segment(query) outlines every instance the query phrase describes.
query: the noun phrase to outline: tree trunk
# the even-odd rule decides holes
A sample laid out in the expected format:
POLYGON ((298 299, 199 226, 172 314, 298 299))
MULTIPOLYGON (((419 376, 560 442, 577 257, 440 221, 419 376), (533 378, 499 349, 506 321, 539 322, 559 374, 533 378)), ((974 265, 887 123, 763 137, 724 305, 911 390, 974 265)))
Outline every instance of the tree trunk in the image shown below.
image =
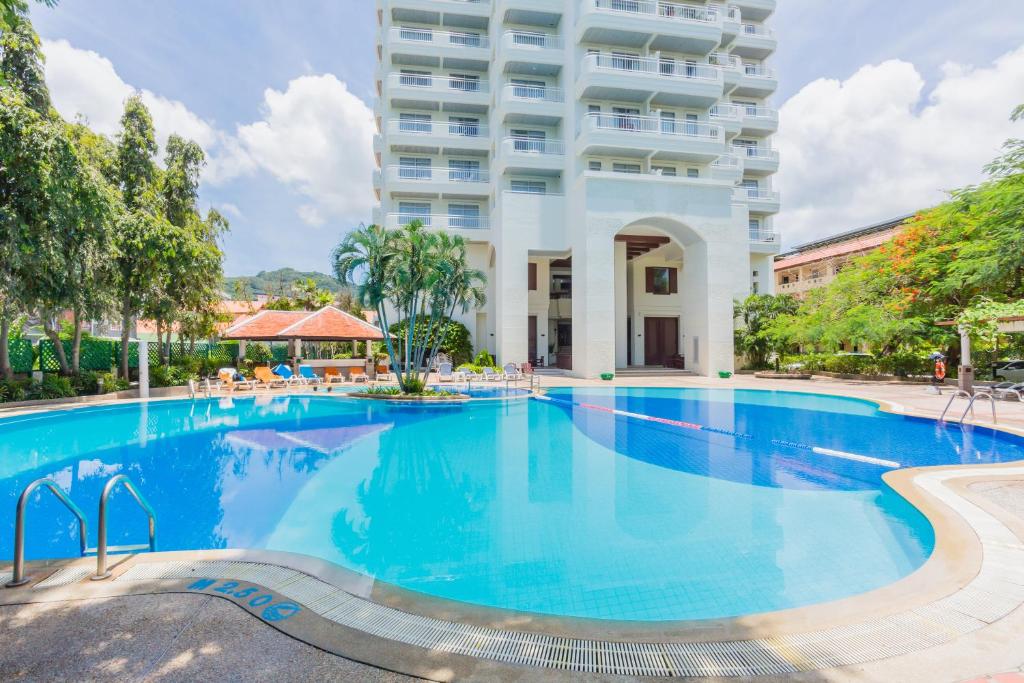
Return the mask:
POLYGON ((49 338, 52 343, 54 352, 59 365, 59 373, 63 376, 70 376, 70 368, 59 333, 50 323, 50 318, 45 312, 41 317, 43 320, 43 327, 45 335, 49 338))
POLYGON ((9 381, 13 380, 13 370, 10 363, 9 352, 9 338, 11 323, 5 316, 0 319, 0 372, 5 380, 9 381))
POLYGON ((76 311, 73 315, 73 320, 74 330, 72 344, 72 348, 71 369, 73 374, 80 375, 80 370, 82 331, 83 325, 80 314, 76 311))
POLYGON ((122 315, 122 329, 121 338, 120 361, 119 366, 121 378, 127 381, 130 381, 129 366, 129 346, 131 317, 129 307, 126 301, 123 306, 122 315))

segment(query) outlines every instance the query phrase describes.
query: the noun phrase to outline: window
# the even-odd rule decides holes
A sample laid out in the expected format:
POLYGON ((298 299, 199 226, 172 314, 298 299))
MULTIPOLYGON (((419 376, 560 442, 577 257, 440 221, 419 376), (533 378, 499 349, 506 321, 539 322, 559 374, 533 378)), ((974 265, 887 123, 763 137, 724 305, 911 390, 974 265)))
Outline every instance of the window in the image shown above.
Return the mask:
POLYGON ((754 218, 750 218, 748 221, 748 226, 751 233, 759 232, 761 227, 761 223, 760 219, 754 218))
POLYGON ((755 281, 755 282, 752 283, 752 293, 756 295, 757 294, 759 293, 759 283, 755 281))
POLYGON ((545 152, 545 148, 546 132, 539 130, 512 129, 511 134, 513 141, 513 147, 515 152, 524 153, 534 153, 541 154, 545 152))
POLYGON ((449 159, 449 180, 453 181, 474 182, 481 182, 482 177, 480 171, 480 162, 475 160, 467 160, 449 159))
POLYGON ((674 134, 677 132, 676 127, 676 116, 674 112, 668 112, 662 111, 660 114, 660 118, 661 132, 668 134, 674 134))
POLYGON ((741 148, 745 151, 746 156, 755 157, 758 155, 758 143, 754 140, 746 140, 738 139, 733 142, 734 146, 741 148))
POLYGON ((602 110, 600 105, 594 104, 588 104, 588 112, 592 114, 600 114, 602 110))
POLYGON ((428 203, 412 202, 400 202, 399 207, 399 221, 403 226, 415 220, 419 220, 426 226, 431 226, 431 205, 428 203))
POLYGON ((675 177, 677 174, 677 170, 675 166, 652 165, 651 170, 652 174, 668 177, 675 177))
POLYGON ((614 127, 625 130, 640 130, 639 108, 613 107, 614 121, 614 127))
POLYGON ((518 98, 535 99, 543 99, 546 92, 546 83, 542 81, 512 78, 513 91, 513 95, 518 98))
POLYGON ((453 135, 476 137, 480 135, 480 127, 478 118, 457 116, 449 116, 449 133, 453 135))
POLYGON ((674 58, 668 57, 662 57, 659 62, 659 72, 663 75, 672 75, 676 73, 676 63, 674 58))
POLYGON ((450 89, 470 92, 478 92, 480 89, 480 79, 479 75, 469 74, 462 74, 452 73, 449 82, 450 89))
POLYGON ((641 165, 639 164, 613 162, 613 172, 617 173, 636 174, 641 174, 641 165))
POLYGON ((811 278, 814 279, 818 279, 820 276, 820 270, 818 269, 812 269, 811 274, 811 278))
POLYGON ((472 229, 481 227, 480 216, 480 209, 478 205, 468 204, 449 204, 449 227, 456 228, 472 229))
POLYGON ((432 132, 432 122, 431 115, 427 114, 411 113, 400 113, 399 118, 399 128, 401 132, 416 133, 426 133, 428 134, 432 132))
POLYGON ((685 74, 688 78, 692 78, 696 77, 697 73, 697 64, 695 60, 685 60, 685 74))
POLYGON ((400 27, 400 36, 402 40, 408 40, 426 42, 431 42, 433 38, 433 34, 431 30, 427 29, 407 27, 400 27))
POLYGON ((602 171, 603 165, 601 161, 597 160, 590 160, 588 163, 588 169, 591 171, 602 171))
POLYGON ((760 195, 760 189, 758 181, 755 179, 743 179, 740 186, 745 189, 749 198, 758 198, 760 195))
POLYGON ((787 275, 782 277, 782 284, 790 284, 790 277, 787 275))
POLYGON ((404 86, 423 87, 430 87, 432 83, 432 77, 429 71, 423 71, 406 69, 402 69, 400 73, 400 84, 404 86))
POLYGON ((512 33, 513 40, 513 44, 519 46, 544 47, 546 44, 547 38, 546 34, 539 32, 516 31, 512 33))
POLYGON ((537 264, 532 262, 528 264, 528 291, 537 291, 538 287, 537 270, 537 264))
POLYGON ((678 291, 678 272, 676 268, 662 267, 649 267, 645 268, 646 290, 647 293, 658 295, 663 295, 676 294, 678 291))
POLYGON ((611 68, 621 70, 639 70, 641 67, 640 56, 636 53, 613 51, 611 59, 611 68))
POLYGON ((474 47, 481 47, 481 35, 478 33, 450 33, 450 44, 474 47))
POLYGON ((400 157, 399 177, 402 179, 411 180, 429 180, 431 177, 431 158, 409 157, 400 157))
POLYGON ((524 180, 517 180, 513 179, 511 182, 511 191, 519 193, 540 194, 546 194, 546 181, 524 180))
POLYGON ((686 114, 686 129, 685 131, 686 135, 695 136, 699 134, 698 117, 696 114, 686 114))
POLYGON ((739 107, 745 111, 746 115, 756 115, 757 109, 758 106, 756 102, 744 101, 733 101, 733 104, 739 107))
POLYGON ((700 178, 700 170, 697 168, 687 168, 687 178, 700 178))

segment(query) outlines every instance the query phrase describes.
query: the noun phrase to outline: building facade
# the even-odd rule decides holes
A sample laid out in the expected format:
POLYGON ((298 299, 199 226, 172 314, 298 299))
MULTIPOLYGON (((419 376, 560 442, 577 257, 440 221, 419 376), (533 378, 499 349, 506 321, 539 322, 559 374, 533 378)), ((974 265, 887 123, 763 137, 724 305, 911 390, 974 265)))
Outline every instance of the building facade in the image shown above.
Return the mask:
POLYGON ((780 161, 771 141, 779 120, 770 100, 778 82, 768 62, 777 42, 768 25, 776 0, 737 0, 728 4, 663 2, 655 0, 377 0, 379 25, 374 187, 380 203, 374 222, 394 228, 415 219, 466 237, 474 265, 488 274, 489 304, 462 317, 477 349, 488 348, 502 363, 527 361, 563 367, 585 377, 629 366, 660 365, 682 354, 688 369, 704 374, 733 369, 733 301, 756 291, 773 291, 772 264, 779 242, 772 223, 780 201, 771 184, 780 161))
POLYGON ((774 264, 775 290, 777 294, 789 294, 802 299, 808 291, 827 286, 849 262, 873 251, 893 238, 910 216, 903 217, 836 234, 830 237, 801 245, 777 257, 774 264))

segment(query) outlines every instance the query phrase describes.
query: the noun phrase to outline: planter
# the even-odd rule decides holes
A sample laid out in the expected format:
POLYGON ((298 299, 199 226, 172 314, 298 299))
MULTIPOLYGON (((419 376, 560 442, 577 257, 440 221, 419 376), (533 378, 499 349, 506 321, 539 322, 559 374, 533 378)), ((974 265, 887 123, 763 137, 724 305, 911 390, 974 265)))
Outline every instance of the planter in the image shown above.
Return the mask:
POLYGON ((723 379, 730 379, 733 375, 733 373, 729 371, 719 371, 718 376, 723 379))
POLYGON ((396 394, 397 395, 385 394, 372 394, 360 392, 353 392, 346 395, 349 397, 365 400, 373 400, 386 402, 407 403, 420 403, 424 404, 437 403, 462 403, 472 400, 470 396, 463 394, 454 394, 447 396, 423 396, 396 394))
POLYGON ((808 373, 788 373, 765 371, 753 373, 756 378, 771 379, 805 380, 812 380, 812 375, 808 373))
POLYGON ((601 379, 605 381, 611 381, 615 378, 613 373, 602 373, 600 376, 601 379))

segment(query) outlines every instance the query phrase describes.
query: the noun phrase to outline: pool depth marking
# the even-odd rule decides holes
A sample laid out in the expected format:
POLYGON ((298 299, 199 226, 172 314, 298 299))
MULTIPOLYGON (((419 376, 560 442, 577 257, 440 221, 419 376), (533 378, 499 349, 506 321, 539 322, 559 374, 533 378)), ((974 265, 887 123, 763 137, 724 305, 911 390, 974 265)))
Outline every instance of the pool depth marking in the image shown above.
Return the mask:
MULTIPOLYGON (((701 431, 750 440, 755 439, 752 435, 710 427, 703 425, 616 409, 610 407, 593 404, 553 398, 546 396, 534 396, 539 400, 606 413, 618 416, 674 426, 695 431, 701 431)), ((777 446, 788 447, 801 450, 808 450, 816 454, 830 456, 892 469, 898 469, 903 466, 898 462, 836 450, 776 439, 771 439, 770 443, 777 446)))

